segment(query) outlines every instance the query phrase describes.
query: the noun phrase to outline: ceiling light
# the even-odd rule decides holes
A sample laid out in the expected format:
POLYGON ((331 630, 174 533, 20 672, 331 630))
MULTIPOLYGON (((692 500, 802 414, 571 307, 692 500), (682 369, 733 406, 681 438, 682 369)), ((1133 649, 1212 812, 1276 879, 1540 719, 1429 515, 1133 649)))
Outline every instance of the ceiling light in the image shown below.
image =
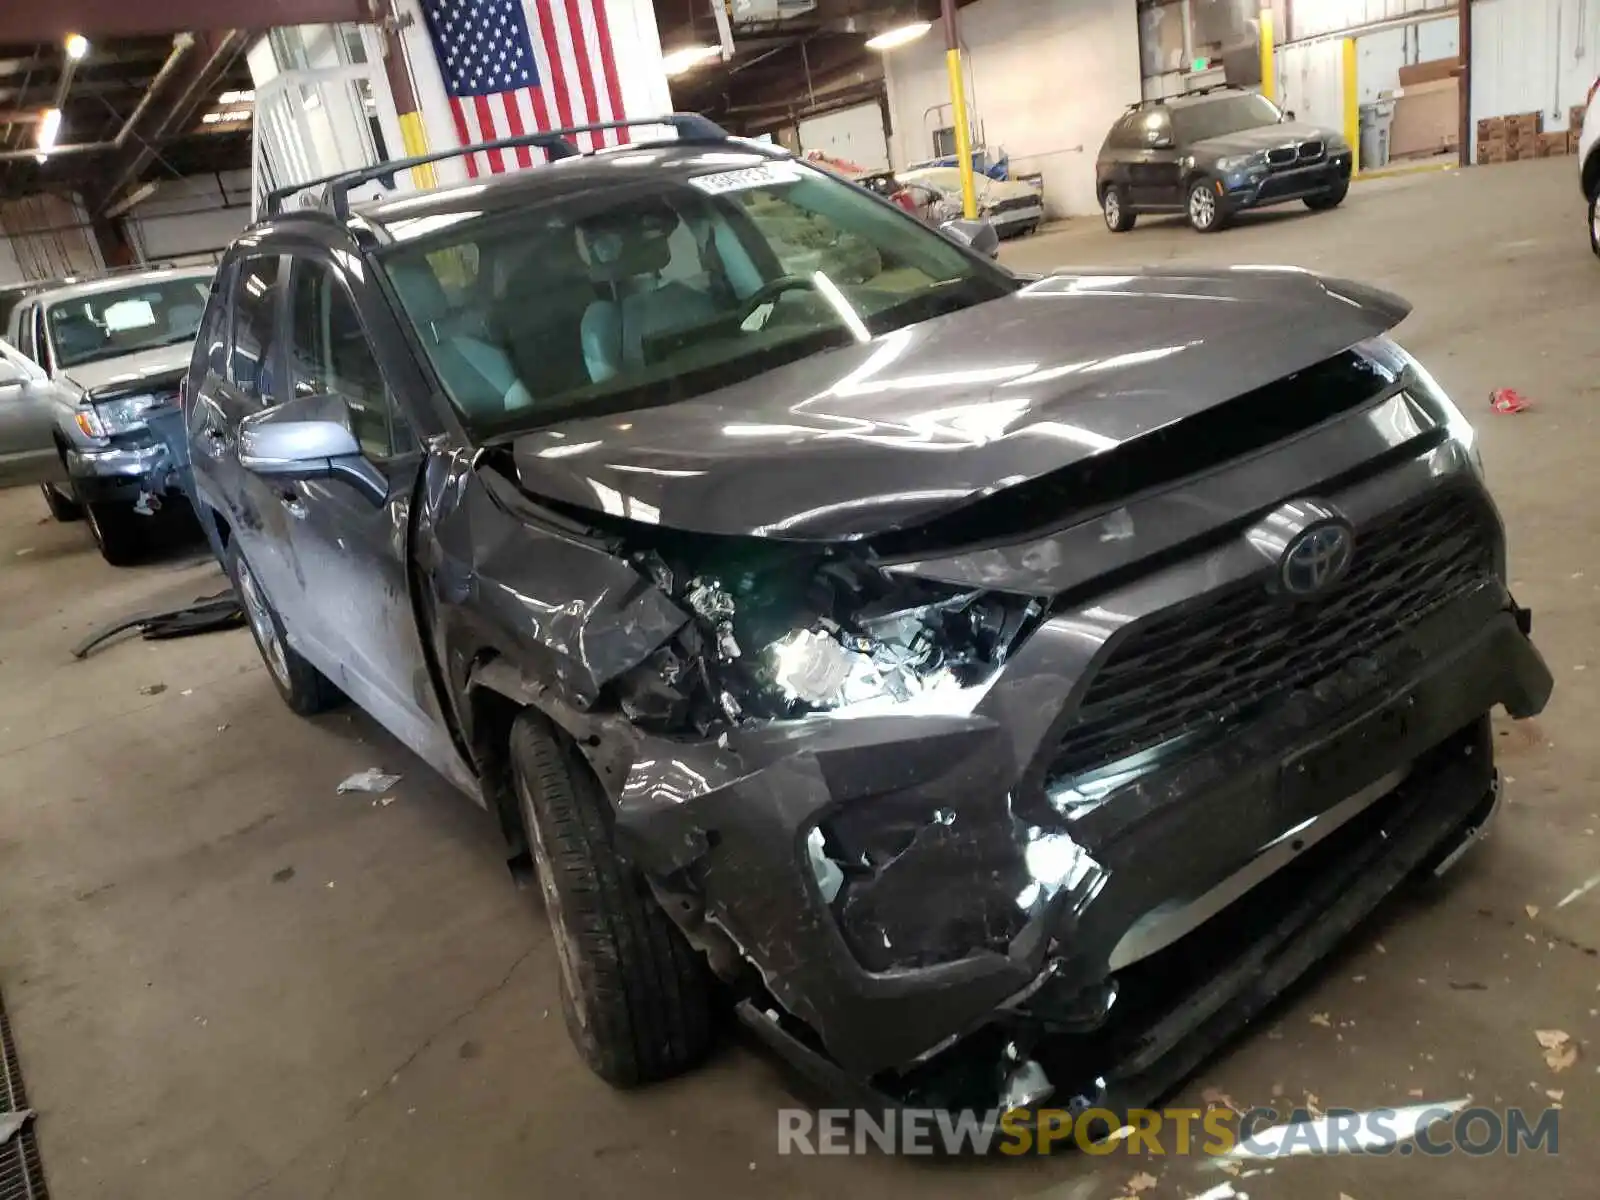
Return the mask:
POLYGON ((202 116, 202 122, 206 124, 211 124, 219 122, 224 118, 220 112, 208 112, 202 116))
POLYGON ((87 54, 90 48, 90 44, 86 38, 80 34, 73 33, 66 36, 64 43, 65 52, 69 58, 75 61, 82 60, 87 54))
POLYGON ((690 46, 676 50, 663 56, 662 64, 665 74, 669 77, 675 77, 683 74, 707 60, 720 54, 719 48, 704 46, 690 46))
POLYGON ((865 44, 867 48, 878 51, 886 51, 902 46, 919 39, 928 33, 933 25, 929 22, 915 22, 886 31, 867 40, 865 44))
POLYGON ((36 162, 42 165, 48 161, 50 155, 42 152, 35 155, 36 162))
POLYGON ((38 125, 36 144, 41 151, 48 152, 55 146, 61 123, 62 116, 60 108, 52 108, 44 111, 38 125))
POLYGON ((231 90, 223 93, 218 97, 218 104, 224 106, 246 103, 252 103, 254 99, 254 90, 231 90))

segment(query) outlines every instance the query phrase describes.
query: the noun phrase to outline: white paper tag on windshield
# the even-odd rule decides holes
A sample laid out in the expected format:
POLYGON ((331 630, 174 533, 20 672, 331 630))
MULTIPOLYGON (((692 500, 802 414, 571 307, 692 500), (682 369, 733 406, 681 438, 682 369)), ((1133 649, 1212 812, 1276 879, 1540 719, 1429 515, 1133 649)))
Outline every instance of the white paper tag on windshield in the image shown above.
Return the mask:
POLYGON ((687 182, 708 195, 717 195, 735 191, 791 184, 800 180, 802 174, 794 164, 784 163, 767 163, 758 166, 694 177, 687 182))

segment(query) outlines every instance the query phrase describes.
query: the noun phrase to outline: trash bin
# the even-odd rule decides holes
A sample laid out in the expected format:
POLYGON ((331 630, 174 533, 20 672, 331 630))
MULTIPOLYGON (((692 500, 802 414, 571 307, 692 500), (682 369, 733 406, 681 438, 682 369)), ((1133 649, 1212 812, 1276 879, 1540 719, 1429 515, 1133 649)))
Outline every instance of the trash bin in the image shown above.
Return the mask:
POLYGON ((1386 165, 1389 160, 1390 134, 1394 113, 1394 101, 1390 99, 1362 105, 1359 111, 1360 149, 1360 168, 1365 169, 1375 169, 1386 165))

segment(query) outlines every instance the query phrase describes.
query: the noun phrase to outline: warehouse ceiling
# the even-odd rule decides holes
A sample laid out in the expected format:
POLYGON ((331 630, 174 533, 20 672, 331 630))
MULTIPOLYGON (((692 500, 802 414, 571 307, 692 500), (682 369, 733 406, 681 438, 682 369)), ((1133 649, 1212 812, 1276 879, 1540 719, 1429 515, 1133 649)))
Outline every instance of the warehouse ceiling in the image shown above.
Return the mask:
MULTIPOLYGON (((145 180, 250 166, 249 75, 244 52, 266 26, 362 19, 372 13, 376 0, 0 0, 0 199, 44 190, 81 192, 93 212, 106 212, 145 180), (60 110, 51 152, 41 159, 38 143, 45 112, 60 110), (74 32, 88 44, 79 58, 68 51, 74 32)), ((882 58, 864 44, 869 37, 912 21, 936 19, 939 0, 733 0, 735 53, 728 62, 715 57, 672 79, 677 107, 706 112, 738 132, 762 132, 804 116, 878 98, 883 89, 882 58)), ((669 53, 687 46, 718 46, 720 36, 710 0, 655 0, 663 48, 669 53)))

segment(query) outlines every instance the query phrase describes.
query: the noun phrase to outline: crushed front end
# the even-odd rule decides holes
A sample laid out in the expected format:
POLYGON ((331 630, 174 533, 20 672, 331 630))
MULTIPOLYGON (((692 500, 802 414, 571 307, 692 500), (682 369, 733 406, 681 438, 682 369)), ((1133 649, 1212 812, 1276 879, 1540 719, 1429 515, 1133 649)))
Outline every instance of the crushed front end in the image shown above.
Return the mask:
POLYGON ((1504 535, 1461 416, 1425 375, 1385 344, 1333 360, 1193 420, 1169 443, 1016 487, 912 532, 827 546, 651 533, 628 550, 636 571, 693 618, 655 652, 605 686, 635 737, 616 799, 618 839, 683 929, 728 975, 747 965, 760 980, 740 1015, 818 1082, 900 1102, 977 1109, 1041 1101, 1135 1108, 1167 1090, 1321 956, 1405 878, 1446 865, 1483 831, 1498 798, 1487 719, 1497 705, 1522 718, 1542 710, 1552 682, 1506 585, 1504 535))

